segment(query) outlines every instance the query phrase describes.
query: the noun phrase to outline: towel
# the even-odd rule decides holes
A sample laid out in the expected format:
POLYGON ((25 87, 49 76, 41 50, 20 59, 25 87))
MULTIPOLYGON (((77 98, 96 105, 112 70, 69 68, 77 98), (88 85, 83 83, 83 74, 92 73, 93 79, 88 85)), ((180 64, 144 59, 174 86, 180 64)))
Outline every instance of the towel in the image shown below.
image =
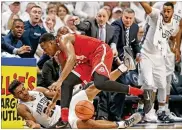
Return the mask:
POLYGON ((163 21, 163 17, 162 14, 159 14, 157 22, 156 30, 155 31, 153 44, 160 50, 163 56, 166 56, 168 47, 168 44, 167 46, 170 36, 175 36, 179 30, 179 26, 173 18, 172 16, 171 20, 172 19, 170 23, 166 23, 163 21))

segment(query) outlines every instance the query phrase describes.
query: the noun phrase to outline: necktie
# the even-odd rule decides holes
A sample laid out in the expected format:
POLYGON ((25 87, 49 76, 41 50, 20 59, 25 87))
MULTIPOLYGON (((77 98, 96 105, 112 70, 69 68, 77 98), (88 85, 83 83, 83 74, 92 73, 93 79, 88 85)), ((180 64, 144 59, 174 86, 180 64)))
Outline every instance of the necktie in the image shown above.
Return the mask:
POLYGON ((129 28, 126 28, 126 35, 125 33, 126 39, 126 46, 129 46, 129 28))
POLYGON ((100 26, 100 34, 99 38, 101 41, 105 41, 104 34, 104 27, 102 26, 100 26))

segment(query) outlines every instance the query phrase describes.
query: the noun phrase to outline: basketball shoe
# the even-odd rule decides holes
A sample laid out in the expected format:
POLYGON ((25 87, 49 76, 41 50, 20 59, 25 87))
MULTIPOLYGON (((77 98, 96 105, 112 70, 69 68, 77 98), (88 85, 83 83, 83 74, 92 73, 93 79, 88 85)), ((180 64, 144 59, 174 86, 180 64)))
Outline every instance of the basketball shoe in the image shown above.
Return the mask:
POLYGON ((141 121, 142 117, 141 113, 137 112, 133 114, 127 119, 126 119, 124 124, 125 128, 130 127, 136 124, 141 121))

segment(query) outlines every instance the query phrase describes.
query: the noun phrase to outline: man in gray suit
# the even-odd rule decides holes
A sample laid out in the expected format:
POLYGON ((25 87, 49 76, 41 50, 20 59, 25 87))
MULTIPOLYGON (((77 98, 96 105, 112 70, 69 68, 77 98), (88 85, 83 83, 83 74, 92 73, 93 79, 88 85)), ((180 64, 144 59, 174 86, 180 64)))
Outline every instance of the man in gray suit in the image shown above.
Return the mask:
POLYGON ((113 45, 113 41, 114 27, 113 27, 107 23, 109 19, 108 13, 105 9, 101 8, 98 12, 96 18, 91 19, 87 19, 82 22, 83 21, 80 21, 79 17, 75 17, 72 19, 74 24, 75 24, 78 29, 78 30, 83 31, 84 31, 87 36, 89 36, 100 39, 101 40, 110 45, 113 51, 113 54, 116 55, 117 49, 116 51, 116 46, 113 45))

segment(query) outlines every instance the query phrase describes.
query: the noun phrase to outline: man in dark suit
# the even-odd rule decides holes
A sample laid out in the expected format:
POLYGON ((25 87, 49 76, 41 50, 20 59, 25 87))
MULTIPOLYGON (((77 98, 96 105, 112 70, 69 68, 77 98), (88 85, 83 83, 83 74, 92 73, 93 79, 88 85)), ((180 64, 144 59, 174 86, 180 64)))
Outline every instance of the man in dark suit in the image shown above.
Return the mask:
POLYGON ((80 20, 78 17, 74 17, 73 20, 74 23, 78 29, 78 30, 83 31, 84 31, 87 36, 89 36, 100 39, 101 40, 110 45, 112 49, 114 54, 117 52, 116 48, 113 47, 112 44, 113 46, 113 41, 114 27, 113 27, 107 23, 109 18, 107 11, 105 9, 101 8, 98 12, 96 18, 92 19, 88 19, 82 22, 80 20))
MULTIPOLYGON (((123 15, 122 18, 113 22, 112 25, 115 29, 113 37, 113 42, 117 48, 118 53, 118 57, 122 60, 124 51, 123 48, 124 46, 128 46, 132 50, 134 58, 138 61, 140 60, 139 55, 140 57, 140 49, 137 36, 139 28, 137 24, 134 23, 135 13, 132 9, 128 8, 123 11, 123 15)), ((98 114, 97 118, 100 119, 108 119, 113 121, 116 120, 120 120, 122 115, 125 98, 125 95, 120 93, 110 92, 102 92, 102 95, 100 95, 100 100, 98 108, 98 114)), ((115 68, 113 65, 113 69, 115 68)), ((117 81, 120 82, 120 80, 117 81)))
POLYGON ((117 47, 118 55, 121 58, 123 55, 123 47, 126 46, 130 46, 133 52, 134 57, 137 58, 139 57, 136 55, 140 53, 140 49, 137 36, 139 29, 138 25, 134 23, 135 13, 132 9, 128 8, 124 10, 122 18, 113 22, 112 25, 115 29, 113 39, 113 43, 115 43, 117 47))

